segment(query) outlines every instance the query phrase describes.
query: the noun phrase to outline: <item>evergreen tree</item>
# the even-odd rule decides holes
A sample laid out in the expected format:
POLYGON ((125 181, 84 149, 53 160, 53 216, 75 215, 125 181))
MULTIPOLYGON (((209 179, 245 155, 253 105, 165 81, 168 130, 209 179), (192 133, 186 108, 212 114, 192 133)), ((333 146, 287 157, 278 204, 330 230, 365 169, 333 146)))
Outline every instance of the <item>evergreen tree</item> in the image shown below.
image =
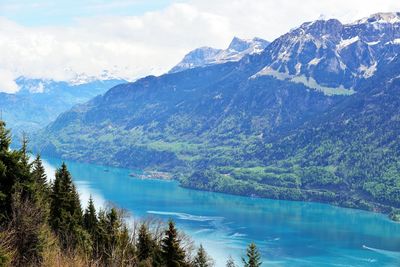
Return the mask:
POLYGON ((96 211, 92 197, 91 195, 89 199, 88 205, 85 211, 83 221, 84 219, 84 226, 87 231, 91 234, 92 238, 94 238, 97 232, 98 221, 96 213, 96 211))
POLYGON ((4 121, 0 121, 0 222, 6 219, 5 218, 10 216, 11 212, 11 204, 12 192, 14 188, 16 182, 18 178, 19 170, 18 162, 20 161, 20 154, 12 151, 10 151, 11 137, 10 130, 6 129, 6 125, 4 121))
POLYGON ((0 120, 0 150, 1 152, 8 151, 11 143, 11 137, 10 130, 8 129, 6 129, 6 125, 5 122, 0 120))
POLYGON ((108 265, 112 262, 115 254, 115 249, 117 244, 118 236, 118 231, 121 223, 119 219, 118 214, 113 207, 109 212, 101 211, 99 212, 97 242, 97 257, 102 259, 104 265, 108 265))
POLYGON ((42 258, 44 243, 43 232, 47 223, 46 210, 46 206, 42 206, 37 200, 37 196, 36 183, 32 173, 27 150, 27 139, 25 134, 22 141, 22 148, 17 151, 9 149, 11 141, 9 130, 5 130, 5 122, 0 122, 0 188, 2 201, 0 201, 0 213, 7 216, 2 217, 4 225, 11 230, 9 237, 12 241, 13 247, 12 260, 12 264, 17 266, 36 265, 40 265, 42 258))
POLYGON ((19 157, 18 168, 19 172, 17 181, 16 181, 14 190, 19 192, 22 199, 29 201, 34 201, 38 200, 40 194, 37 189, 37 185, 31 172, 31 165, 29 162, 28 150, 27 149, 28 143, 28 139, 24 133, 21 141, 22 145, 21 149, 19 151, 19 157))
POLYGON ((173 221, 169 221, 168 225, 168 229, 166 230, 164 240, 163 238, 161 246, 163 261, 164 259, 164 264, 168 267, 177 267, 186 266, 185 259, 185 253, 181 246, 181 241, 178 236, 178 233, 176 229, 173 221))
POLYGON ((261 256, 255 244, 253 243, 252 243, 248 246, 247 251, 247 261, 244 259, 242 259, 245 267, 257 267, 261 266, 262 262, 261 261, 261 256))
POLYGON ((226 266, 227 267, 236 267, 236 265, 232 257, 230 255, 227 261, 226 266))
POLYGON ((198 248, 197 254, 193 261, 193 266, 196 267, 208 267, 213 266, 213 263, 211 259, 208 255, 206 251, 204 249, 202 245, 200 245, 199 250, 198 248))
POLYGON ((140 227, 138 235, 137 252, 138 257, 139 261, 147 260, 152 254, 154 245, 154 243, 146 225, 146 224, 142 223, 140 227))
POLYGON ((75 248, 80 237, 78 232, 81 232, 82 228, 83 219, 79 196, 73 183, 72 182, 72 178, 64 162, 59 170, 56 171, 55 180, 52 188, 50 210, 50 223, 52 228, 60 238, 60 241, 63 248, 67 248, 69 246, 75 248))
POLYGON ((20 151, 21 155, 21 160, 22 166, 27 168, 31 167, 29 165, 28 147, 28 139, 26 134, 24 133, 23 133, 21 142, 22 144, 20 151))
POLYGON ((45 169, 42 163, 40 155, 38 154, 35 159, 32 163, 32 174, 35 181, 37 185, 38 190, 42 195, 43 199, 49 197, 50 192, 49 187, 47 181, 47 177, 45 171, 45 169))
POLYGON ((98 228, 96 250, 96 256, 101 259, 101 260, 105 266, 116 265, 129 265, 133 260, 133 246, 130 240, 128 230, 123 222, 120 214, 115 208, 111 208, 109 212, 100 211, 98 217, 98 228))
POLYGON ((90 243, 84 245, 86 254, 87 255, 91 258, 96 259, 98 254, 98 251, 94 248, 97 246, 98 242, 98 220, 92 197, 91 195, 88 202, 88 205, 83 216, 83 225, 85 232, 91 236, 87 238, 90 240, 85 240, 85 237, 82 241, 86 241, 90 243))
POLYGON ((111 208, 110 212, 107 215, 107 231, 109 234, 109 245, 110 249, 115 248, 118 242, 118 236, 120 228, 122 225, 122 223, 119 216, 117 211, 115 208, 111 208))
POLYGON ((119 266, 132 266, 136 263, 135 252, 135 248, 131 238, 129 230, 127 226, 123 223, 123 225, 120 232, 118 236, 119 241, 118 239, 117 255, 119 266))
POLYGON ((29 163, 29 157, 27 153, 27 140, 24 136, 22 147, 19 151, 10 150, 11 139, 10 132, 3 121, 0 121, 0 222, 8 218, 12 218, 12 199, 16 191, 23 200, 32 201, 36 193, 35 190, 35 184, 31 174, 31 167, 29 163))

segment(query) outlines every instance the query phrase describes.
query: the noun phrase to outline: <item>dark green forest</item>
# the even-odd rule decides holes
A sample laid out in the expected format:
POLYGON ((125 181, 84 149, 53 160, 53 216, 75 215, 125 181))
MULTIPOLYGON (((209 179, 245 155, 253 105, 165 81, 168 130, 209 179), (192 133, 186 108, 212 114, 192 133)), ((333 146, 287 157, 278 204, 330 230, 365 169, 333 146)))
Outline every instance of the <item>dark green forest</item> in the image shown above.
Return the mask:
MULTIPOLYGON (((202 267, 213 266, 213 261, 202 246, 196 248, 193 241, 187 236, 176 228, 173 220, 166 223, 154 220, 135 221, 133 225, 128 225, 126 219, 128 215, 122 210, 112 206, 97 211, 91 198, 83 210, 77 190, 66 165, 62 164, 56 172, 54 181, 48 182, 40 156, 30 160, 27 148, 27 140, 23 139, 21 148, 17 150, 10 149, 11 135, 4 122, 0 120, 0 266, 131 266, 202 267)), ((255 267, 260 266, 260 255, 255 245, 251 244, 243 261, 244 266, 255 267)), ((237 266, 232 260, 227 259, 228 266, 237 266)))

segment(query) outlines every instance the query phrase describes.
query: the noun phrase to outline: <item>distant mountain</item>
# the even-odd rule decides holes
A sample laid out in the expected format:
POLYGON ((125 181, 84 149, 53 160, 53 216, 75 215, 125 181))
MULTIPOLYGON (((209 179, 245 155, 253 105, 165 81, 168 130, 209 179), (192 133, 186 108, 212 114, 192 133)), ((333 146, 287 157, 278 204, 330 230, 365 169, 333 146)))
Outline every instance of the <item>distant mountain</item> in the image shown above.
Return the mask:
POLYGON ((400 156, 399 121, 400 115, 399 84, 400 70, 398 13, 381 13, 345 26, 336 20, 321 20, 306 23, 275 40, 260 53, 247 54, 239 60, 189 69, 156 77, 150 76, 137 81, 116 86, 103 95, 62 114, 35 138, 35 148, 48 155, 133 168, 148 168, 172 171, 180 180, 183 186, 230 193, 284 199, 320 201, 350 207, 389 212, 400 208, 400 156))
POLYGON ((260 38, 256 37, 250 40, 242 39, 234 37, 227 49, 217 49, 209 47, 204 47, 198 48, 188 53, 181 62, 171 69, 169 73, 173 73, 181 71, 188 69, 207 66, 215 64, 220 64, 232 61, 238 61, 246 55, 252 55, 250 54, 260 53, 268 46, 269 42, 260 38))
POLYGON ((59 114, 69 109, 73 106, 79 103, 83 103, 96 96, 105 92, 110 88, 125 81, 116 79, 110 80, 97 80, 85 81, 81 79, 72 83, 55 81, 51 80, 35 79, 20 77, 16 81, 21 90, 14 94, 0 93, 0 108, 4 119, 17 135, 20 135, 23 130, 27 133, 31 133, 42 128, 57 118, 59 114))

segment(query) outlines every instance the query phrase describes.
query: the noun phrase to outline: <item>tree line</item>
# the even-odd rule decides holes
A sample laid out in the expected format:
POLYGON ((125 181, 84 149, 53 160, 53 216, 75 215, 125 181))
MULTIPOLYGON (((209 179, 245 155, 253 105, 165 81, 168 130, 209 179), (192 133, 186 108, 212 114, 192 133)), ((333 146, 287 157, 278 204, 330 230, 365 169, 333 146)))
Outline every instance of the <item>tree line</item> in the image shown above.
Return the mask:
MULTIPOLYGON (((166 225, 162 222, 151 220, 136 222, 131 226, 127 224, 124 211, 112 206, 97 211, 91 197, 88 202, 87 207, 83 210, 78 193, 65 162, 56 171, 54 181, 49 183, 39 154, 33 161, 29 158, 26 138, 23 139, 21 148, 17 150, 11 150, 11 134, 4 122, 0 120, 0 267, 7 266, 109 266, 168 267, 206 267, 214 265, 214 261, 207 253, 201 244, 197 249, 190 238, 176 228, 175 224, 171 219, 166 225)), ((253 242, 248 248, 246 255, 242 260, 245 267, 256 267, 261 266, 261 256, 256 246, 253 242)), ((238 266, 230 257, 225 265, 230 267, 238 266)))

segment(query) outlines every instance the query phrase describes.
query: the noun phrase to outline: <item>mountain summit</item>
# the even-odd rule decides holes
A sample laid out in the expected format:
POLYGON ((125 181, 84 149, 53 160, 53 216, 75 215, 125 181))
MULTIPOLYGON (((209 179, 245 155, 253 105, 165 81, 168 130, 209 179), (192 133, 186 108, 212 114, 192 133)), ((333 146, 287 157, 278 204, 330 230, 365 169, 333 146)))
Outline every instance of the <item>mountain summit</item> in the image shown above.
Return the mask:
POLYGON ((226 50, 208 47, 204 47, 198 48, 190 52, 185 56, 181 62, 171 69, 169 73, 174 73, 193 68, 206 66, 211 65, 224 63, 234 61, 238 61, 248 54, 260 53, 268 46, 269 42, 260 38, 256 37, 252 39, 241 39, 235 36, 226 50))
POLYGON ((285 79, 304 84, 311 88, 326 92, 338 92, 351 94, 360 80, 368 78, 374 75, 380 63, 388 62, 400 52, 400 20, 399 13, 379 13, 349 24, 343 24, 336 19, 320 20, 305 23, 275 40, 263 52, 266 63, 264 69, 254 76, 270 75, 280 79, 285 79))
POLYGON ((357 24, 376 23, 392 23, 390 24, 399 23, 400 21, 400 12, 383 12, 381 13, 377 13, 365 18, 358 20, 352 24, 357 24))

